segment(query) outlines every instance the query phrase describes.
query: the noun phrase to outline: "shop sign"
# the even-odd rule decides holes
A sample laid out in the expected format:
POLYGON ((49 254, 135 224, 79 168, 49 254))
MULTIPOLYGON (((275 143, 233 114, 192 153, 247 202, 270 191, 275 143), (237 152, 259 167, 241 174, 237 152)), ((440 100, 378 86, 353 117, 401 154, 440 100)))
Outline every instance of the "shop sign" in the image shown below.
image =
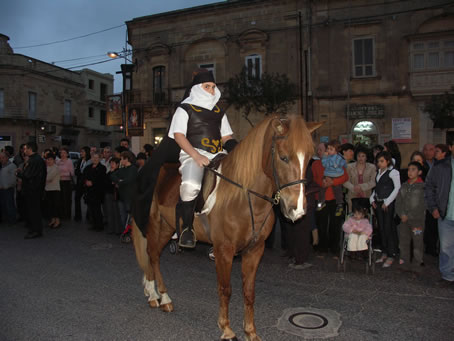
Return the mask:
POLYGON ((411 134, 412 124, 411 118, 392 118, 392 140, 393 140, 398 143, 408 143, 412 142, 412 138, 411 134))
POLYGON ((348 119, 362 119, 366 118, 370 119, 375 118, 379 119, 384 117, 385 112, 384 105, 380 104, 351 104, 346 106, 346 114, 348 119))

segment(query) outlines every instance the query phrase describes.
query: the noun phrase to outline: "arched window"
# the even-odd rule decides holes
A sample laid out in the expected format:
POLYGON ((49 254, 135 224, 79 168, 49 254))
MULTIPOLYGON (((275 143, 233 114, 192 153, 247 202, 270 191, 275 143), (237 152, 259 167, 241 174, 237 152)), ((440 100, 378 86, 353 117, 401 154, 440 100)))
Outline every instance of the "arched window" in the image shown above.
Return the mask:
POLYGON ((153 103, 157 105, 164 104, 166 103, 165 79, 165 66, 157 66, 152 69, 153 71, 153 103))
POLYGON ((371 147, 379 142, 378 136, 379 132, 375 124, 371 121, 359 121, 353 126, 352 133, 352 141, 354 145, 358 144, 362 144, 371 147))

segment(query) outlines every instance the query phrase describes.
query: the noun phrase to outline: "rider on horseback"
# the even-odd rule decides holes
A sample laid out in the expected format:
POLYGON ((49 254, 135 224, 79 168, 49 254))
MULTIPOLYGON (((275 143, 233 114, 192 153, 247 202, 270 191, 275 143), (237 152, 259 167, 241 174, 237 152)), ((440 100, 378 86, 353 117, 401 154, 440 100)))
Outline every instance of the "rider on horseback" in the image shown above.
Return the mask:
POLYGON ((168 136, 176 141, 181 148, 179 160, 181 164, 179 170, 182 176, 182 182, 180 188, 180 197, 182 204, 183 231, 180 236, 179 245, 188 248, 195 248, 196 238, 193 228, 194 210, 196 199, 200 191, 204 172, 204 166, 208 166, 211 160, 220 153, 225 153, 223 146, 235 143, 232 137, 232 131, 226 115, 217 105, 221 95, 215 83, 214 77, 211 71, 204 71, 194 76, 189 96, 180 105, 173 116, 169 131, 168 136))

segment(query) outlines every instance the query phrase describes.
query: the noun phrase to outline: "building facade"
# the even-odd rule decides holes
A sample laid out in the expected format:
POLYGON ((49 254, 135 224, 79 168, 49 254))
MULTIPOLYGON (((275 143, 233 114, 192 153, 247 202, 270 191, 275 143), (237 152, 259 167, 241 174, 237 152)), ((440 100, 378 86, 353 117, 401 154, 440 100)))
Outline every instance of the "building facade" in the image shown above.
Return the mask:
MULTIPOLYGON (((136 62, 131 101, 144 106, 146 128, 141 143, 152 143, 159 140, 159 134, 164 134, 170 118, 191 79, 191 72, 200 66, 212 70, 220 87, 245 67, 249 77, 259 77, 265 72, 286 74, 299 88, 299 96, 289 113, 304 115, 307 120, 325 121, 325 125, 316 132, 316 142, 337 138, 342 142, 363 143, 371 146, 392 139, 398 142, 405 163, 412 151, 420 149, 426 142, 444 143, 450 129, 433 129, 433 123, 424 111, 424 106, 432 95, 449 91, 454 81, 454 7, 451 2, 442 0, 420 1, 365 1, 327 0, 323 1, 299 0, 239 0, 219 3, 137 18, 127 22, 129 42, 133 48, 133 58, 136 62)), ((250 125, 241 114, 231 107, 226 109, 233 129, 239 139, 248 133, 250 125)), ((257 123, 262 117, 257 113, 249 118, 257 123)))
POLYGON ((12 145, 16 152, 22 143, 30 141, 36 141, 41 152, 45 148, 65 146, 74 151, 78 151, 80 147, 87 145, 100 147, 106 144, 118 143, 123 133, 115 131, 113 127, 105 127, 105 95, 113 93, 113 76, 109 74, 101 74, 91 70, 72 71, 52 65, 25 55, 15 54, 8 43, 9 37, 0 34, 0 149, 5 145, 12 145), (104 109, 104 124, 100 116, 104 109), (91 82, 98 89, 90 89, 91 82))

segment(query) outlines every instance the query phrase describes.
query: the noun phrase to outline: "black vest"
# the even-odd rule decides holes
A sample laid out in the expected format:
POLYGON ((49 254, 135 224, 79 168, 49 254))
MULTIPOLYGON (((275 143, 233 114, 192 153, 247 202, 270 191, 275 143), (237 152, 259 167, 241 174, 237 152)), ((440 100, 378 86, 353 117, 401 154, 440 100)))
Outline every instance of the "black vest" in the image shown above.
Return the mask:
POLYGON ((193 147, 207 151, 214 154, 221 152, 223 150, 220 130, 221 128, 221 123, 224 113, 217 105, 211 110, 210 110, 193 105, 185 103, 180 105, 187 113, 189 117, 187 129, 186 137, 193 147))
MULTIPOLYGON (((387 199, 394 189, 394 184, 392 180, 389 175, 391 171, 392 170, 387 170, 380 178, 378 182, 377 183, 375 190, 376 196, 378 199, 387 199)), ((379 172, 378 170, 377 175, 378 176, 379 172)))

